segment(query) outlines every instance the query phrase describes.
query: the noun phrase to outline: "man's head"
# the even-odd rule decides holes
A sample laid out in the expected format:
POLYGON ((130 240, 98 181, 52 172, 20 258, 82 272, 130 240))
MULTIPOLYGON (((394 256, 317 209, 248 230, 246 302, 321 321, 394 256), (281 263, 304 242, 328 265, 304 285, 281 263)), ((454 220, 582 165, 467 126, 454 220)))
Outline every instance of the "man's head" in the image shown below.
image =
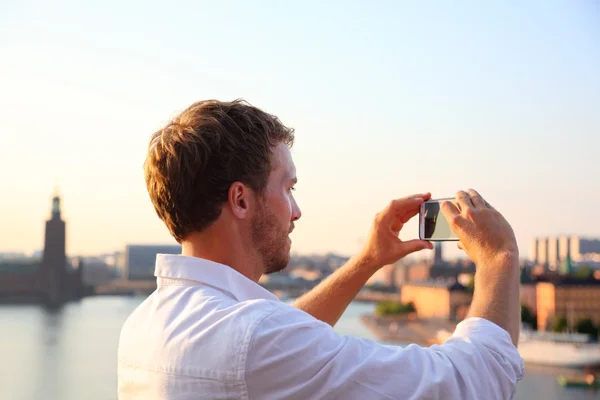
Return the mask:
POLYGON ((283 269, 289 261, 290 243, 288 235, 293 228, 293 222, 300 217, 300 212, 291 192, 296 181, 295 170, 290 151, 294 138, 293 129, 287 128, 274 116, 266 113, 242 101, 224 102, 209 100, 195 103, 152 136, 145 165, 145 175, 148 191, 156 211, 177 241, 182 244, 190 235, 217 227, 241 238, 245 251, 256 254, 261 260, 267 273, 283 269))

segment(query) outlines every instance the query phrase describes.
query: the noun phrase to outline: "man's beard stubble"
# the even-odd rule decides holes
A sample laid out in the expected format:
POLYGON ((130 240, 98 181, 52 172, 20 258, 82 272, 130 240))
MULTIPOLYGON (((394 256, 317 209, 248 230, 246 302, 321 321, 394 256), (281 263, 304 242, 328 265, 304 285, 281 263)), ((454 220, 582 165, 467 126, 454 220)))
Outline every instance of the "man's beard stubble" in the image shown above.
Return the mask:
POLYGON ((290 260, 290 254, 287 248, 287 240, 289 231, 287 227, 285 228, 279 226, 276 216, 264 205, 261 206, 254 219, 252 226, 252 240, 263 262, 265 274, 269 274, 281 271, 287 266, 290 260))

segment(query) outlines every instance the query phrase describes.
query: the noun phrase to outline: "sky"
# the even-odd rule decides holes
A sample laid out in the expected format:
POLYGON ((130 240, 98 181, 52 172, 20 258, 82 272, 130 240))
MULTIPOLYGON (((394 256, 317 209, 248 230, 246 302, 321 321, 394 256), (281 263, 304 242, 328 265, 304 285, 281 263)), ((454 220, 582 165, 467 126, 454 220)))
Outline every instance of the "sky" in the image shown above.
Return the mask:
MULTIPOLYGON (((209 98, 224 100, 243 98, 279 118, 297 131, 293 153, 299 181, 295 195, 303 213, 292 236, 294 253, 307 254, 334 252, 350 255, 361 249, 373 218, 391 199, 428 191, 438 198, 453 196, 458 189, 475 188, 511 222, 523 256, 527 254, 532 237, 568 233, 600 238, 600 4, 596 1, 414 1, 335 2, 221 1, 160 2, 7 0, 0 5, 0 251, 35 251, 43 246, 44 222, 50 215, 51 198, 57 185, 63 200, 63 216, 67 223, 67 252, 71 255, 92 255, 120 250, 129 243, 175 243, 152 208, 145 186, 142 167, 150 135, 193 102, 209 98)), ((405 225, 400 238, 411 239, 419 236, 416 219, 405 225)), ((449 244, 449 255, 459 253, 449 244)))

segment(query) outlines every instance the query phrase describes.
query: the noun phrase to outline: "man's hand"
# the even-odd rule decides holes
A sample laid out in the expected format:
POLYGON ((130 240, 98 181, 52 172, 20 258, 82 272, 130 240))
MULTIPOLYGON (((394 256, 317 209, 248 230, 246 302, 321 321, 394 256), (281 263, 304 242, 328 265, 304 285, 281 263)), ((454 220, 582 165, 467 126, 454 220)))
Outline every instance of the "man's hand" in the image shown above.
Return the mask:
POLYGON ((424 249, 433 249, 432 244, 426 241, 418 240, 412 240, 404 242, 399 239, 399 233, 405 223, 419 212, 420 205, 431 197, 430 193, 409 196, 391 201, 387 207, 376 215, 366 244, 359 256, 364 262, 377 268, 393 263, 411 253, 424 249))
POLYGON ((456 233, 460 240, 458 247, 463 250, 475 264, 484 268, 496 258, 510 256, 518 258, 518 248, 513 230, 504 217, 487 203, 476 190, 471 189, 466 192, 460 190, 456 195, 456 202, 445 201, 442 205, 442 211, 452 230, 456 233))

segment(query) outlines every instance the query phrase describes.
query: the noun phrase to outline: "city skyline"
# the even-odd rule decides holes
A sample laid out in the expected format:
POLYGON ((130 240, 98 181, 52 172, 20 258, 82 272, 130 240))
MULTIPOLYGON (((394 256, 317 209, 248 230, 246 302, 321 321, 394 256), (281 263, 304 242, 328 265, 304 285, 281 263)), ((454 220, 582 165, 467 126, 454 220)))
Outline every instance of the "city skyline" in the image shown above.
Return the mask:
MULTIPOLYGON (((146 193, 142 167, 150 134, 193 101, 206 98, 232 99, 240 97, 280 117, 284 123, 296 129, 296 143, 292 151, 298 172, 297 199, 303 213, 292 236, 292 251, 302 254, 333 252, 348 255, 356 254, 367 235, 374 215, 393 198, 430 190, 435 198, 452 196, 458 189, 476 188, 509 219, 515 230, 524 259, 532 237, 566 234, 600 237, 600 190, 593 185, 600 173, 595 153, 600 144, 600 81, 599 4, 591 2, 508 3, 454 8, 448 4, 393 4, 377 9, 346 4, 312 5, 270 4, 268 15, 249 5, 225 6, 207 2, 190 5, 186 13, 151 3, 144 7, 142 20, 137 6, 117 5, 109 0, 92 10, 76 4, 49 4, 36 0, 28 4, 0 5, 0 52, 5 60, 0 67, 0 137, 0 181, 4 194, 0 202, 0 252, 39 250, 53 188, 58 183, 62 196, 69 254, 91 255, 113 251, 129 243, 175 243, 154 211, 146 193), (200 24, 194 15, 205 16, 200 24)), ((405 240, 419 235, 415 219, 406 224, 401 236, 405 240)), ((451 258, 461 253, 451 245, 445 253, 451 258)))
MULTIPOLYGON (((600 253, 600 238, 584 237, 576 235, 562 233, 543 237, 533 237, 525 255, 522 251, 520 259, 542 265, 548 264, 551 270, 555 270, 557 266, 556 262, 562 262, 573 250, 572 238, 577 241, 576 250, 577 254, 573 257, 575 262, 580 261, 585 264, 589 260, 580 256, 593 253, 595 261, 600 253), (585 248, 580 251, 580 241, 585 242, 585 248), (555 250, 553 253, 550 243, 553 239, 555 250)), ((99 253, 77 254, 65 254, 71 258, 88 257, 115 257, 119 254, 123 255, 128 253, 130 247, 160 247, 169 248, 168 253, 177 246, 181 251, 181 246, 174 239, 169 242, 155 242, 139 243, 127 241, 118 248, 99 253)), ((0 259, 39 258, 40 260, 44 253, 39 247, 32 250, 0 251, 0 259)), ((426 260, 430 258, 433 263, 442 263, 442 250, 456 242, 434 242, 434 250, 429 258, 423 253, 410 255, 406 258, 426 260)), ((56 187, 52 197, 50 217, 55 218, 58 205, 61 201, 60 192, 56 187)), ((292 256, 315 256, 327 254, 336 254, 330 251, 322 253, 300 253, 292 251, 292 256)), ((457 256, 455 251, 453 259, 467 258, 463 252, 457 256)), ((347 257, 352 255, 337 253, 342 256, 347 257)))

